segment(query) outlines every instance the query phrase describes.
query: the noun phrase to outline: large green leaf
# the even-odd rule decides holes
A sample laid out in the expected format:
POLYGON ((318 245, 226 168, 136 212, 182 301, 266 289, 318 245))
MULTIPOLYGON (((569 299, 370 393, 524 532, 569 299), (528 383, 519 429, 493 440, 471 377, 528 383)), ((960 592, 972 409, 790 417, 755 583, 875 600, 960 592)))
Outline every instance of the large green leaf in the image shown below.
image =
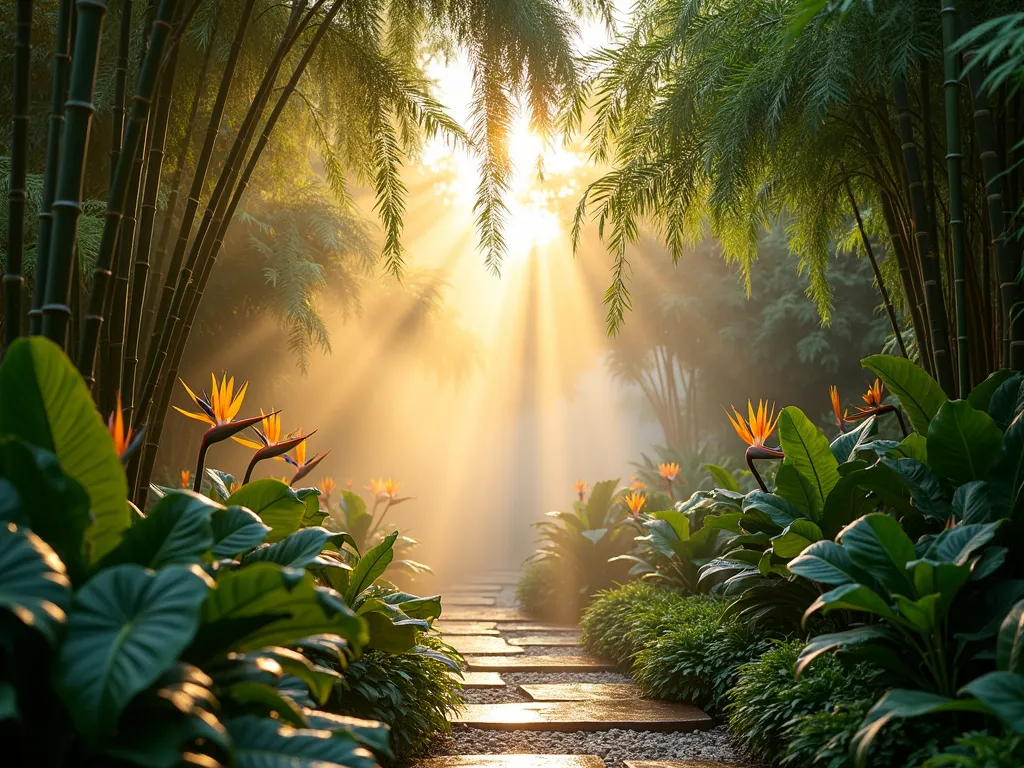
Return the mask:
POLYGON ((716 485, 718 487, 737 492, 740 490, 739 484, 733 474, 728 470, 721 466, 709 463, 703 465, 704 469, 708 471, 716 485))
POLYGON ((85 549, 85 534, 92 520, 89 511, 89 497, 82 485, 63 472, 56 455, 17 438, 0 439, 0 493, 4 497, 0 508, 0 523, 13 523, 17 526, 30 529, 52 547, 66 568, 73 584, 84 582, 86 572, 85 549))
POLYGON ((925 554, 925 558, 942 563, 952 563, 958 565, 965 565, 978 549, 985 546, 993 539, 1000 524, 1000 522, 984 524, 963 524, 943 531, 933 540, 925 554))
POLYGON ((864 420, 853 429, 839 435, 830 445, 830 450, 840 465, 854 459, 861 447, 871 439, 876 430, 876 416, 870 416, 864 420))
POLYGON ((305 512, 305 504, 287 484, 275 479, 262 479, 248 483, 233 494, 224 502, 225 506, 243 506, 257 514, 271 530, 266 539, 269 543, 279 541, 297 530, 305 512))
POLYGON ((841 585, 821 595, 807 610, 805 615, 809 616, 820 610, 826 613, 836 610, 849 610, 866 612, 889 619, 895 618, 895 613, 884 600, 868 586, 854 583, 841 585))
POLYGON ((134 564, 124 564, 101 571, 77 592, 68 619, 68 630, 53 672, 54 684, 77 727, 88 738, 96 738, 110 730, 131 698, 156 680, 178 657, 194 636, 199 623, 199 612, 211 585, 208 577, 196 566, 171 566, 154 573, 134 564))
POLYGON ((911 718, 929 714, 952 711, 985 711, 977 703, 969 700, 958 700, 927 691, 895 689, 888 692, 872 707, 859 730, 850 743, 858 768, 868 765, 868 759, 872 742, 882 728, 893 719, 911 718))
POLYGON ((778 423, 780 445, 786 456, 784 463, 792 465, 809 483, 817 501, 815 508, 820 510, 828 494, 839 480, 838 463, 831 450, 829 442, 800 409, 794 406, 788 406, 781 411, 778 423))
POLYGON ((823 534, 816 524, 809 520, 803 519, 794 520, 781 534, 772 538, 772 551, 779 557, 786 559, 796 557, 808 546, 813 543, 821 540, 823 534))
POLYGON ((328 730, 296 729, 267 718, 245 716, 230 720, 225 724, 235 744, 235 768, 377 768, 377 761, 370 752, 361 746, 353 739, 341 733, 335 734, 328 730))
POLYGON ((252 681, 239 681, 227 687, 226 693, 236 704, 246 707, 247 711, 258 709, 268 716, 274 717, 285 723, 300 728, 306 727, 308 724, 299 706, 289 698, 283 695, 269 685, 252 681))
POLYGON ((99 567, 104 568, 125 563, 134 563, 156 570, 166 565, 182 565, 199 562, 212 547, 214 542, 210 516, 222 507, 205 496, 189 491, 173 491, 159 500, 148 515, 126 531, 119 545, 100 561, 99 567))
POLYGON ((38 630, 51 646, 56 644, 59 627, 66 622, 66 611, 71 601, 70 583, 63 564, 50 546, 31 531, 8 524, 0 528, 0 608, 10 612, 23 623, 38 630))
POLYGON ((211 521, 214 543, 212 551, 216 557, 230 557, 258 546, 265 540, 270 530, 255 513, 244 507, 232 506, 216 510, 211 517, 211 521))
POLYGON ((821 511, 821 501, 816 490, 812 488, 811 482, 801 474, 793 464, 784 462, 778 467, 775 477, 774 495, 782 498, 791 503, 801 516, 812 518, 817 518, 821 511))
POLYGON ((913 458, 887 459, 880 460, 883 465, 897 474, 909 490, 914 504, 925 517, 945 522, 953 511, 939 478, 926 466, 913 458))
POLYGON ((916 364, 904 358, 885 355, 873 355, 862 360, 862 365, 875 373, 898 399, 908 415, 915 430, 923 435, 928 434, 929 424, 941 407, 948 399, 941 386, 916 364))
POLYGON ((299 568, 319 564, 318 558, 325 545, 334 534, 319 526, 302 529, 275 543, 264 546, 249 553, 242 560, 243 566, 256 562, 272 562, 284 566, 299 568))
POLYGON ((822 654, 839 651, 848 651, 870 645, 881 643, 889 643, 898 638, 890 627, 878 624, 857 627, 837 633, 819 635, 811 638, 798 657, 794 670, 798 679, 813 660, 822 654))
POLYGON ((961 692, 974 696, 983 704, 986 710, 999 719, 1006 728, 1018 734, 1024 733, 1024 675, 1006 671, 995 671, 982 676, 962 687, 961 692))
POLYGON ((598 528, 605 527, 609 521, 609 516, 613 509, 619 480, 617 479, 599 482, 595 484, 585 505, 585 520, 588 528, 598 528))
POLYGON ((217 572, 217 589, 209 594, 201 613, 203 628, 186 655, 191 661, 202 662, 228 651, 246 651, 270 646, 285 645, 315 634, 335 634, 347 639, 354 650, 360 648, 367 641, 364 623, 338 600, 329 601, 316 589, 311 574, 293 570, 285 570, 273 563, 255 563, 238 570, 217 572))
POLYGON ((396 622, 381 612, 372 611, 360 614, 367 624, 369 635, 368 646, 373 648, 391 653, 404 653, 414 648, 424 629, 413 623, 396 622))
POLYGON ((916 555, 913 543, 895 519, 885 514, 873 513, 860 518, 842 531, 838 539, 848 554, 852 563, 870 574, 892 592, 907 595, 914 595, 914 587, 906 571, 907 563, 915 559, 916 555))
POLYGON ((11 345, 0 368, 0 434, 16 436, 38 447, 55 453, 65 473, 82 485, 88 494, 93 521, 87 532, 91 560, 96 561, 116 546, 123 532, 132 522, 127 502, 127 481, 111 438, 80 374, 57 345, 42 337, 21 338, 11 345))
POLYGON ((384 573, 394 557, 393 546, 400 532, 394 531, 389 534, 377 545, 366 552, 354 567, 349 579, 348 589, 345 598, 347 604, 353 605, 360 594, 377 580, 384 573))
POLYGON ((807 547, 801 554, 789 563, 789 570, 793 573, 813 581, 834 586, 857 583, 861 580, 862 575, 853 564, 844 548, 832 541, 826 540, 816 542, 807 547))
POLYGON ((1016 516, 1024 505, 1024 419, 1016 419, 1007 428, 1003 437, 1001 450, 993 463, 988 477, 990 483, 1000 494, 1008 506, 998 511, 1007 516, 1016 516))
POLYGON ((910 499, 908 490, 898 474, 884 464, 878 463, 867 468, 853 470, 842 477, 827 497, 820 523, 825 536, 834 537, 844 527, 856 519, 878 509, 880 502, 895 512, 904 514, 910 510, 910 499))
POLYGON ((1024 374, 1018 374, 1001 383, 992 395, 986 410, 1000 428, 1005 430, 1024 409, 1024 374))
POLYGON ((998 670, 1012 672, 1020 674, 1024 671, 1024 600, 1016 602, 1000 626, 996 643, 996 665, 998 670))
POLYGON ((393 757, 390 741, 390 727, 378 721, 368 720, 323 712, 315 710, 305 710, 304 713, 311 727, 317 729, 344 734, 354 739, 381 756, 388 757, 393 757))
POLYGON ((982 382, 973 388, 967 398, 971 406, 979 410, 988 412, 993 395, 1006 381, 1020 374, 1015 371, 1008 369, 1001 369, 992 373, 982 382))
POLYGON ((972 408, 966 400, 947 401, 943 404, 929 426, 927 444, 929 463, 933 470, 956 485, 985 478, 1002 445, 1002 434, 990 416, 984 412, 972 408))

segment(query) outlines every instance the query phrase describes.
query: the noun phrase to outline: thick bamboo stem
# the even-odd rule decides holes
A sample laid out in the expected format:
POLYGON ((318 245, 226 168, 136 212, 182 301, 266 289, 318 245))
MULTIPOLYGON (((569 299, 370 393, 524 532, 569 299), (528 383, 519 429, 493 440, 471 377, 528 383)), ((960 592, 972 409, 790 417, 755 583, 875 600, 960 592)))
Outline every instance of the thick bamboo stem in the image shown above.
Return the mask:
POLYGON ((111 263, 118 236, 136 151, 144 135, 166 43, 171 29, 171 18, 176 4, 174 0, 161 0, 151 28, 149 45, 141 67, 136 92, 132 99, 129 122, 126 129, 113 185, 110 190, 87 310, 82 332, 82 340, 78 356, 78 367, 87 383, 91 384, 94 378, 96 353, 111 274, 111 263))
POLYGON ((32 307, 29 313, 31 335, 38 335, 42 330, 42 317, 41 308, 44 303, 53 219, 52 208, 60 163, 64 124, 64 109, 71 61, 69 53, 71 22, 74 10, 74 0, 60 0, 58 10, 50 104, 46 151, 46 162, 43 172, 43 187, 39 218, 39 231, 37 241, 37 256, 35 270, 32 307))
MULTIPOLYGON (((93 99, 102 33, 102 23, 106 10, 105 0, 76 0, 74 59, 71 65, 69 95, 64 107, 65 121, 54 202, 51 207, 53 223, 46 278, 45 300, 42 309, 42 333, 63 348, 67 349, 67 328, 72 313, 69 306, 71 282, 76 256, 77 225, 81 210, 83 175, 90 126, 95 110, 93 99)), ((48 158, 48 162, 58 162, 57 158, 48 158)))
POLYGON ((942 0, 940 14, 942 22, 946 137, 950 235, 952 254, 954 297, 957 325, 956 330, 958 395, 966 399, 971 386, 968 328, 968 307, 966 277, 966 237, 962 164, 963 160, 960 112, 960 65, 959 54, 955 47, 957 36, 956 0, 942 0))
POLYGON ((906 86, 902 75, 895 75, 892 80, 902 144, 902 149, 913 211, 913 223, 914 235, 920 255, 923 274, 925 304, 927 311, 936 376, 944 391, 951 397, 955 397, 956 387, 948 345, 948 323, 940 268, 931 233, 928 228, 929 217, 909 108, 906 86))
POLYGON ((29 88, 31 61, 32 0, 17 0, 15 11, 15 31, 11 117, 11 165, 9 190, 7 258, 3 277, 4 317, 4 345, 10 345, 21 333, 22 320, 23 262, 25 219, 27 203, 27 154, 29 119, 29 88))
POLYGON ((133 23, 133 0, 122 0, 120 17, 117 56, 115 62, 115 88, 113 106, 111 112, 110 177, 108 187, 113 185, 122 143, 126 111, 128 58, 131 42, 131 34, 133 23))

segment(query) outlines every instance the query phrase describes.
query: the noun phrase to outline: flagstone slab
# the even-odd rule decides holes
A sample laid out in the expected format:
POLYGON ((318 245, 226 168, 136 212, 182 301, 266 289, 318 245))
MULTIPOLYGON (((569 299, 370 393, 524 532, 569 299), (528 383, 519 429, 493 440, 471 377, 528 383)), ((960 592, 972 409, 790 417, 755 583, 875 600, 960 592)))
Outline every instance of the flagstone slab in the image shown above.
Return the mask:
POLYGON ((449 637, 445 641, 461 654, 466 655, 470 654, 485 655, 513 655, 526 653, 523 648, 508 644, 503 638, 490 636, 457 635, 449 637))
POLYGON ((444 635, 483 635, 498 636, 499 632, 496 628, 496 622, 490 622, 454 621, 449 622, 445 621, 438 621, 433 624, 433 628, 444 635))
POLYGON ((466 655, 465 660, 468 668, 473 671, 524 672, 583 672, 614 671, 617 667, 613 662, 587 656, 533 656, 529 655, 515 656, 482 656, 466 655))
POLYGON ((602 731, 615 728, 648 731, 691 731, 713 727, 713 720, 700 709, 691 705, 671 702, 640 700, 618 701, 529 702, 525 703, 469 704, 452 722, 463 726, 491 730, 602 731))
POLYGON ((463 583, 450 586, 443 592, 464 593, 496 593, 501 591, 505 586, 501 584, 469 583, 463 583))
POLYGON ((518 646, 580 646, 581 642, 578 636, 567 634, 549 634, 545 635, 537 634, 517 637, 511 637, 507 639, 511 645, 518 646))
POLYGON ((544 633, 567 632, 578 634, 580 630, 575 626, 565 626, 532 621, 515 621, 497 620, 501 622, 500 630, 509 632, 530 633, 544 633))
POLYGON ((508 686, 498 673, 494 672, 471 672, 464 672, 461 678, 456 673, 448 673, 449 676, 460 682, 464 688, 469 689, 504 688, 508 686))
POLYGON ((520 689, 532 700, 540 702, 574 701, 623 700, 641 700, 641 695, 635 685, 631 683, 566 683, 562 684, 544 684, 520 685, 520 689))
MULTIPOLYGON (((522 613, 517 608, 488 606, 477 607, 467 606, 453 606, 449 608, 445 608, 442 615, 445 620, 452 621, 499 621, 524 622, 529 621, 529 617, 522 613)), ((442 604, 446 604, 443 597, 442 604)))
POLYGON ((414 764, 413 768, 604 768, 604 761, 593 755, 539 755, 518 754, 514 755, 477 755, 438 757, 419 761, 414 764))
POLYGON ((627 760, 623 762, 623 768, 750 768, 746 764, 726 763, 718 761, 700 760, 664 761, 627 760))
POLYGON ((464 606, 487 607, 494 606, 496 602, 496 598, 492 596, 465 594, 454 594, 441 597, 444 606, 464 606))

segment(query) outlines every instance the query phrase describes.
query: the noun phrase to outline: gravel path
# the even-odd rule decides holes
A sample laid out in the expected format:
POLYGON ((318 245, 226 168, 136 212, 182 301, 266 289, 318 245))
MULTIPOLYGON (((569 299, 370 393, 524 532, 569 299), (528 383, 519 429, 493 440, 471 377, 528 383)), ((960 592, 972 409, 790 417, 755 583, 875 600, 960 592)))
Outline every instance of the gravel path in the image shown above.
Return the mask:
MULTIPOLYGON (((594 732, 528 731, 500 731, 454 726, 452 737, 435 741, 431 755, 494 754, 593 754, 601 757, 608 768, 619 768, 625 759, 668 760, 698 759, 731 762, 748 766, 753 764, 743 752, 733 744, 724 726, 689 733, 671 732, 665 733, 616 729, 594 732)), ((579 682, 598 683, 627 683, 632 681, 628 675, 615 672, 596 672, 574 673, 521 672, 501 674, 508 687, 497 689, 467 689, 463 695, 467 703, 480 704, 530 701, 518 686, 526 684, 579 682)), ((523 648, 527 655, 576 655, 586 653, 583 647, 528 646, 523 648)), ((506 587, 495 594, 497 606, 515 607, 514 587, 506 587)), ((499 622, 498 630, 506 640, 529 633, 506 631, 499 622)))

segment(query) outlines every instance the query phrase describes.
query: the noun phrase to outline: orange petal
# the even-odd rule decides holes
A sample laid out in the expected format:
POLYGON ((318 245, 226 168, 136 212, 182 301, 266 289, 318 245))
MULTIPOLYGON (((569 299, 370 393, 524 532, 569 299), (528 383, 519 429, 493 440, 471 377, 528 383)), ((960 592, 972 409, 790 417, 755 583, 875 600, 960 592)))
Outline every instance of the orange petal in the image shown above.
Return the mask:
POLYGON ((190 397, 195 404, 200 407, 199 404, 199 400, 195 393, 190 389, 183 379, 179 378, 180 383, 183 385, 187 392, 190 397))
POLYGON ((176 406, 172 406, 172 408, 185 416, 204 423, 213 426, 214 422, 204 413, 199 414, 186 411, 176 406))
MULTIPOLYGON (((227 421, 233 420, 239 411, 243 403, 248 384, 247 380, 242 386, 227 408, 227 421)), ((229 386, 228 397, 231 397, 231 392, 234 380, 232 376, 231 382, 229 386)))

